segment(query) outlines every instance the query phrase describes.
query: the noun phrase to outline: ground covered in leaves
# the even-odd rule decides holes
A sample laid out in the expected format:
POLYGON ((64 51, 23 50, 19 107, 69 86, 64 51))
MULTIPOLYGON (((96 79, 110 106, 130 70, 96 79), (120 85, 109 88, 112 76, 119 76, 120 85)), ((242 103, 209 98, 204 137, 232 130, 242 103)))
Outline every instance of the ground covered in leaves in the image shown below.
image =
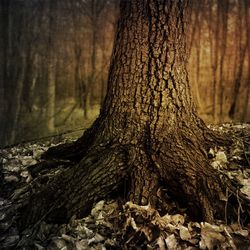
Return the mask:
MULTIPOLYGON (((118 200, 107 200, 98 202, 87 217, 80 219, 72 218, 68 224, 54 225, 43 222, 35 228, 28 229, 20 235, 15 226, 15 215, 11 208, 11 195, 16 192, 21 185, 31 182, 33 177, 40 174, 32 166, 39 162, 41 154, 51 146, 62 143, 62 138, 20 145, 0 150, 0 249, 34 249, 65 250, 74 249, 78 250, 91 249, 158 249, 162 250, 171 249, 250 249, 250 238, 249 233, 250 225, 244 228, 242 227, 241 208, 239 203, 239 220, 230 226, 218 220, 214 225, 204 222, 200 223, 189 221, 185 214, 177 214, 160 216, 158 212, 150 206, 139 206, 130 202, 123 204, 118 200)), ((226 174, 239 188, 245 194, 250 198, 250 124, 239 125, 225 124, 221 126, 211 126, 212 129, 225 133, 233 139, 232 145, 228 148, 219 147, 210 149, 209 156, 212 167, 226 174)))

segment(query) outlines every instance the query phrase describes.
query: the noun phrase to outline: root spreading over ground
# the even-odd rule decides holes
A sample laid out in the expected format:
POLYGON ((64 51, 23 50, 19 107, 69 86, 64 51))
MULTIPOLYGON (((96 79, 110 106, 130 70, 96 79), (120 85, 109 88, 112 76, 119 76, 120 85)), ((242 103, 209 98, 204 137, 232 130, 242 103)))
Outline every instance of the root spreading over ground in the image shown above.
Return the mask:
MULTIPOLYGON (((31 228, 26 228, 22 233, 18 231, 15 221, 15 212, 12 208, 12 197, 22 191, 21 189, 30 183, 34 177, 53 175, 64 168, 71 167, 67 164, 61 164, 61 168, 54 167, 52 162, 49 168, 43 169, 43 164, 36 165, 40 160, 40 156, 48 147, 58 142, 38 142, 34 144, 27 144, 1 150, 1 161, 0 183, 1 187, 0 194, 0 246, 4 249, 53 249, 145 249, 212 249, 216 248, 223 249, 250 249, 249 225, 244 225, 244 212, 239 199, 237 209, 238 219, 232 224, 226 221, 218 221, 214 224, 203 222, 193 222, 186 214, 185 206, 181 208, 173 201, 167 213, 156 211, 150 203, 143 206, 137 205, 130 201, 124 204, 119 198, 115 200, 111 197, 96 203, 88 216, 78 220, 74 215, 67 224, 53 224, 42 220, 31 228)), ((211 147, 209 151, 210 163, 215 169, 223 174, 224 178, 231 180, 235 187, 250 198, 250 125, 234 125, 226 124, 220 127, 216 126, 211 128, 225 134, 225 132, 233 139, 233 143, 228 147, 211 147)), ((225 202, 224 212, 226 215, 228 207, 225 202)))

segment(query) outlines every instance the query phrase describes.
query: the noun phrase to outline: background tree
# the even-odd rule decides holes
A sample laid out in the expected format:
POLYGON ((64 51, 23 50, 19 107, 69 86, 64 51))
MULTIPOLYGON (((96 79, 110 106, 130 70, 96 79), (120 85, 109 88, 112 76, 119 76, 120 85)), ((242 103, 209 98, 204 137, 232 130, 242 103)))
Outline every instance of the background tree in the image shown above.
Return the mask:
POLYGON ((1 1, 2 18, 1 23, 1 34, 3 38, 2 45, 2 57, 3 55, 2 76, 3 102, 2 115, 3 119, 1 129, 2 135, 1 140, 11 145, 15 140, 17 127, 21 106, 21 99, 26 67, 26 59, 28 47, 25 41, 28 29, 27 22, 28 17, 25 12, 26 4, 24 1, 1 1), (22 27, 26 27, 25 31, 20 28, 22 27), (14 6, 18 7, 18 11, 14 6))
POLYGON ((56 56, 54 52, 56 49, 56 45, 54 41, 55 36, 56 38, 57 9, 57 1, 55 0, 53 1, 48 1, 48 34, 47 50, 48 54, 47 56, 48 62, 48 70, 47 74, 48 80, 48 99, 47 104, 48 128, 49 132, 54 132, 55 126, 55 108, 56 80, 56 70, 57 60, 56 56))
MULTIPOLYGON (((246 4, 244 0, 236 1, 226 1, 202 1, 198 3, 192 2, 194 6, 191 18, 191 22, 189 36, 189 48, 190 52, 189 63, 189 71, 192 84, 191 86, 199 109, 199 113, 205 121, 214 123, 218 122, 235 121, 248 121, 250 112, 246 112, 243 116, 243 100, 247 99, 247 93, 246 89, 248 76, 247 65, 247 59, 243 52, 247 45, 248 36, 245 20, 244 9, 249 13, 249 4, 246 4), (237 107, 235 110, 235 116, 230 115, 233 106, 237 107), (241 97, 234 101, 237 95, 241 97), (199 15, 201 15, 202 19, 198 19, 199 15)), ((247 108, 249 111, 249 102, 247 108)))
POLYGON ((219 69, 219 81, 220 85, 219 86, 220 90, 219 95, 219 121, 222 122, 223 118, 223 112, 224 94, 225 82, 224 73, 225 71, 223 70, 224 64, 225 56, 227 45, 228 22, 229 4, 229 0, 218 1, 218 8, 222 9, 220 16, 221 22, 220 20, 221 25, 220 36, 220 52, 221 50, 219 69))
POLYGON ((101 79, 98 79, 98 75, 107 75, 107 67, 103 66, 108 64, 113 42, 105 44, 106 61, 101 67, 100 37, 112 39, 113 35, 109 21, 113 17, 112 8, 115 4, 110 0, 106 6, 105 1, 98 7, 91 8, 99 3, 90 1, 80 4, 82 1, 48 1, 18 1, 12 0, 7 2, 1 1, 2 22, 1 35, 2 42, 1 51, 4 59, 6 53, 6 60, 2 60, 2 77, 4 77, 4 68, 8 69, 8 75, 13 76, 17 73, 23 80, 14 77, 1 80, 1 93, 6 96, 2 99, 1 124, 1 146, 8 145, 33 137, 42 136, 55 131, 60 131, 82 125, 83 114, 82 110, 84 107, 85 120, 88 125, 91 120, 86 119, 88 109, 90 119, 99 112, 98 104, 103 96, 101 92, 101 79), (79 105, 80 99, 86 102, 86 84, 92 81, 91 72, 91 65, 95 65, 94 86, 88 88, 92 95, 89 100, 93 105, 87 109, 87 103, 79 105), (94 57, 90 56, 92 48, 92 27, 95 23, 95 36, 94 57), (92 21, 91 13, 96 10, 96 22, 92 21), (17 64, 19 54, 23 55, 23 63, 17 64), (100 29, 100 24, 106 30, 107 34, 103 35, 100 29), (112 17, 107 18, 103 16, 103 12, 109 13, 112 17), (16 40, 14 35, 20 32, 21 36, 16 40), (13 89, 20 94, 13 96, 13 89), (23 68, 23 73, 19 75, 19 68, 23 68), (9 58, 12 50, 13 59, 9 58), (90 58, 95 58, 92 64, 90 58), (80 61, 78 55, 81 50, 80 61), (22 38, 22 43, 17 41, 22 38), (16 125, 12 126, 13 121, 16 125), (20 88, 16 88, 21 84, 20 88))
MULTIPOLYGON (((229 115, 232 119, 235 118, 236 108, 238 97, 240 92, 241 84, 242 86, 243 68, 246 54, 248 43, 243 41, 245 40, 243 39, 244 35, 243 27, 244 21, 244 14, 243 14, 245 7, 247 11, 247 6, 244 6, 244 1, 240 1, 237 7, 238 7, 237 20, 237 26, 235 29, 235 37, 239 37, 241 39, 237 39, 238 45, 237 43, 238 49, 236 50, 240 52, 238 52, 238 56, 236 61, 237 65, 235 68, 235 73, 234 88, 232 94, 232 101, 229 112, 229 115)), ((246 15, 245 18, 247 18, 246 15)), ((247 34, 246 37, 248 37, 247 34)), ((246 31, 247 33, 247 28, 246 31)))
MULTIPOLYGON (((243 111, 241 120, 243 121, 247 121, 247 113, 249 113, 249 105, 250 87, 250 40, 249 36, 247 36, 247 40, 248 56, 248 77, 246 83, 246 95, 244 103, 243 111)), ((249 12, 250 6, 249 2, 246 0, 245 1, 245 14, 246 32, 248 35, 250 32, 250 16, 249 12)))
POLYGON ((81 45, 82 41, 82 37, 84 34, 83 30, 79 30, 79 26, 83 25, 83 21, 81 20, 82 16, 82 14, 79 7, 78 10, 74 4, 74 3, 77 4, 78 2, 69 1, 69 7, 73 24, 73 33, 74 31, 73 38, 74 42, 75 62, 75 89, 76 105, 80 107, 84 110, 84 115, 86 119, 87 117, 87 112, 88 112, 86 103, 86 99, 83 98, 83 95, 85 95, 84 90, 86 89, 84 85, 85 83, 84 78, 83 80, 82 58, 83 54, 82 56, 83 49, 81 45))

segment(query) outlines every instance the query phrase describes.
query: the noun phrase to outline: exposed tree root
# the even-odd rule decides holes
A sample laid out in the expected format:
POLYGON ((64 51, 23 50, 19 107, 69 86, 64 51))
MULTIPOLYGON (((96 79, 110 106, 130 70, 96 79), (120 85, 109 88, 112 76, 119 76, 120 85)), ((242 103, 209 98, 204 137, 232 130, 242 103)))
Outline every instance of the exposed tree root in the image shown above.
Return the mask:
POLYGON ((221 134, 216 131, 214 131, 208 128, 207 127, 204 131, 205 145, 207 150, 209 150, 209 148, 217 146, 223 146, 227 147, 231 145, 233 142, 233 141, 230 136, 227 135, 229 134, 223 133, 225 134, 221 134))
POLYGON ((78 146, 77 141, 76 142, 72 142, 58 145, 50 148, 44 153, 42 154, 41 158, 45 160, 53 160, 57 159, 64 160, 68 160, 77 163, 81 160, 86 152, 87 148, 82 147, 78 146))
POLYGON ((46 160, 51 159, 62 159, 69 160, 73 162, 79 162, 84 156, 94 141, 95 136, 94 136, 96 131, 97 131, 101 117, 99 117, 94 123, 91 127, 84 132, 83 136, 74 142, 69 143, 61 144, 57 146, 49 148, 42 156, 42 158, 46 160))
MULTIPOLYGON (((209 143, 230 143, 225 139, 214 134, 208 129, 197 129, 186 126, 173 133, 158 135, 151 134, 149 130, 144 133, 145 137, 133 145, 130 141, 116 139, 116 141, 102 143, 103 137, 97 127, 98 119, 95 126, 85 132, 83 136, 74 143, 63 145, 49 149, 44 158, 51 159, 37 165, 31 174, 36 178, 26 187, 13 195, 13 201, 17 210, 19 228, 22 230, 42 220, 59 223, 69 220, 73 215, 81 216, 87 213, 95 202, 115 193, 126 201, 130 200, 139 205, 145 205, 149 204, 157 209, 160 213, 173 212, 182 212, 184 207, 188 215, 194 220, 213 222, 216 219, 222 219, 239 221, 239 213, 244 216, 245 222, 249 221, 249 202, 244 195, 239 192, 235 186, 218 171, 212 168, 206 158, 209 143), (172 206, 174 200, 176 207, 172 206), (38 172, 43 169, 43 173, 38 172)), ((123 134, 120 138, 126 138, 123 134)))
POLYGON ((44 219, 51 222, 60 222, 71 219, 69 218, 74 215, 80 216, 88 211, 94 202, 107 196, 117 189, 122 182, 127 171, 127 165, 125 165, 125 161, 123 149, 114 146, 113 148, 95 150, 82 159, 80 163, 69 168, 65 169, 59 169, 51 176, 48 174, 39 176, 28 186, 19 193, 13 195, 13 201, 18 209, 19 217, 19 224, 22 229, 34 224, 40 219, 44 219))
POLYGON ((24 189, 13 195, 13 201, 17 209, 19 218, 19 227, 23 229, 41 220, 60 223, 70 219, 73 215, 82 216, 88 212, 93 203, 117 191, 117 195, 124 197, 125 192, 125 200, 131 200, 135 203, 142 205, 150 204, 161 212, 170 212, 173 207, 173 200, 177 202, 179 208, 187 208, 186 212, 193 220, 205 220, 212 223, 215 218, 238 221, 239 205, 242 214, 249 220, 249 201, 226 179, 220 178, 220 173, 212 168, 204 157, 203 151, 198 150, 196 143, 184 140, 184 143, 176 142, 175 146, 178 145, 178 153, 173 149, 171 143, 166 141, 160 151, 154 152, 144 147, 118 144, 90 147, 84 157, 76 164, 64 165, 65 161, 50 161, 47 167, 54 170, 52 174, 48 171, 41 175, 36 173, 36 178, 24 189), (125 190, 121 190, 125 182, 127 186, 125 190), (187 146, 187 142, 189 150, 185 150, 187 146))

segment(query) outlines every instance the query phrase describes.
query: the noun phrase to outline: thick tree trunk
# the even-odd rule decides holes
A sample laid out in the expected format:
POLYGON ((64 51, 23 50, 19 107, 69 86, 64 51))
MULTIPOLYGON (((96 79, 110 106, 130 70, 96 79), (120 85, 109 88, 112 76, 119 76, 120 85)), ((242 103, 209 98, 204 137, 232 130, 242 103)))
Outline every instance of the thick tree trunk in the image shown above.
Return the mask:
MULTIPOLYGON (((212 134, 196 115, 190 93, 186 69, 185 35, 184 31, 185 17, 188 10, 187 1, 160 1, 156 0, 144 1, 125 1, 121 1, 121 11, 109 75, 107 95, 99 117, 77 142, 49 150, 45 157, 58 157, 73 161, 75 165, 68 168, 61 168, 60 172, 51 179, 49 176, 41 176, 34 180, 24 192, 13 199, 20 204, 20 226, 24 227, 45 218, 51 221, 70 218, 74 214, 81 215, 89 209, 94 202, 113 193, 119 194, 119 189, 126 182, 127 198, 139 204, 150 204, 164 211, 168 211, 164 196, 165 192, 182 205, 186 206, 191 217, 213 221, 215 216, 224 218, 223 212, 225 203, 223 199, 226 188, 221 181, 217 172, 208 164, 206 152, 208 140, 212 134)), ((58 161, 57 165, 69 165, 69 161, 58 161)))
MULTIPOLYGON (((199 91, 200 81, 200 69, 201 45, 201 30, 202 22, 203 20, 201 16, 202 16, 201 8, 199 7, 198 6, 198 10, 199 12, 196 26, 198 26, 196 42, 196 64, 197 62, 196 69, 196 76, 194 84, 195 86, 196 93, 196 97, 198 109, 199 111, 203 111, 204 110, 203 107, 200 95, 200 89, 199 91)), ((201 5, 197 5, 199 6, 201 5)))

